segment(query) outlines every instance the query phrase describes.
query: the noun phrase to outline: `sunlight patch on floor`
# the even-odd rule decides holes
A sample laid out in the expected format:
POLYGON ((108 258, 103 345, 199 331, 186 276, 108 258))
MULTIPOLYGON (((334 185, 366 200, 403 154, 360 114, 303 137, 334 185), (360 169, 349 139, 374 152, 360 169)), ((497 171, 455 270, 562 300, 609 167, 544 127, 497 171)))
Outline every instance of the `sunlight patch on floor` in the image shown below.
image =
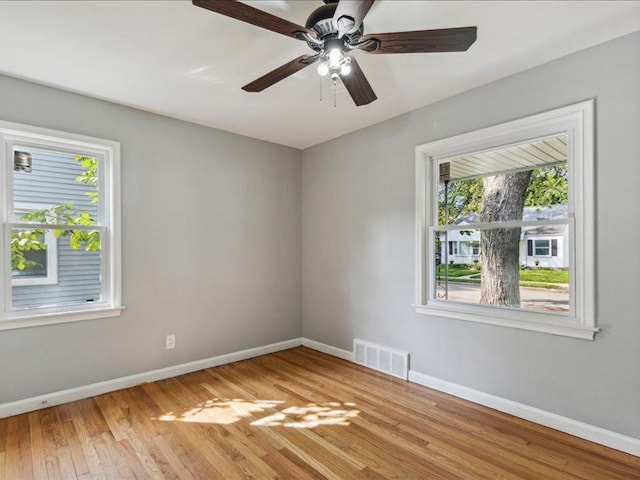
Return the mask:
POLYGON ((311 403, 301 406, 286 406, 284 401, 276 400, 261 400, 227 399, 215 398, 199 404, 192 408, 177 412, 169 412, 152 419, 161 421, 216 424, 222 425, 234 423, 244 419, 250 420, 250 425, 260 427, 314 428, 320 425, 333 425, 346 426, 350 424, 349 420, 358 416, 360 412, 352 402, 331 402, 319 404, 311 403))
POLYGON ((321 405, 313 404, 309 404, 304 407, 289 407, 274 414, 252 422, 251 425, 256 426, 281 426, 295 428, 313 428, 320 425, 339 425, 346 426, 350 424, 349 419, 357 417, 360 412, 356 409, 344 407, 352 407, 356 405, 352 403, 342 404, 338 402, 333 402, 321 405))

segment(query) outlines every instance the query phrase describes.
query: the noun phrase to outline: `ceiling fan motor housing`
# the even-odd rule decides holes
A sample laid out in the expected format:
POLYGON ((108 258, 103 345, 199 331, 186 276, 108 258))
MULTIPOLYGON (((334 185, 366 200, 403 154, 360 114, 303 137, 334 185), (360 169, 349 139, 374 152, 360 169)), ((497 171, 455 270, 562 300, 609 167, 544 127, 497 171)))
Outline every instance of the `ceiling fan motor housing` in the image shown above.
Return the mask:
MULTIPOLYGON (((338 5, 338 1, 327 3, 319 7, 311 13, 306 22, 305 27, 315 32, 320 39, 331 38, 332 35, 337 38, 338 30, 333 21, 333 17, 338 5)), ((356 42, 363 34, 364 29, 362 24, 359 29, 353 33, 344 35, 343 41, 348 44, 356 42)), ((316 51, 322 50, 318 45, 311 42, 307 42, 310 47, 316 51)), ((346 49, 342 48, 343 52, 346 49)))

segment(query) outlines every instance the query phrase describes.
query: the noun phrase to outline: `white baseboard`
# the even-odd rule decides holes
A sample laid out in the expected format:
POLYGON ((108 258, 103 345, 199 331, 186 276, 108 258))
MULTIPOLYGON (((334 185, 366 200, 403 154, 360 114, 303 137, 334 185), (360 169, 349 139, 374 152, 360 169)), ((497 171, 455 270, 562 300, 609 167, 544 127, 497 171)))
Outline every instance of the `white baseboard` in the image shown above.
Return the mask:
POLYGON ((13 402, 0 404, 0 418, 11 416, 94 396, 138 385, 143 383, 156 381, 204 369, 296 347, 302 345, 302 338, 298 338, 290 340, 213 357, 114 379, 50 393, 13 402))
POLYGON ((411 370, 409 374, 409 381, 468 400, 523 419, 609 447, 640 457, 640 440, 556 414, 520 403, 437 378, 411 370))
MULTIPOLYGON (((63 390, 0 405, 0 418, 11 416, 90 397, 145 383, 164 379, 204 369, 296 347, 301 345, 349 361, 354 361, 353 352, 335 347, 305 338, 298 338, 285 341, 150 371, 74 388, 63 390)), ((640 440, 523 404, 486 393, 410 370, 409 381, 465 399, 575 436, 640 457, 640 440)))
MULTIPOLYGON (((421 385, 485 406, 568 434, 640 457, 640 439, 627 436, 520 403, 427 375, 410 369, 408 381, 421 385)), ((353 352, 341 349, 302 337, 302 345, 350 361, 355 361, 353 352)))
POLYGON ((302 337, 302 345, 309 348, 343 359, 349 361, 354 361, 354 356, 353 352, 335 347, 319 342, 309 339, 302 337))

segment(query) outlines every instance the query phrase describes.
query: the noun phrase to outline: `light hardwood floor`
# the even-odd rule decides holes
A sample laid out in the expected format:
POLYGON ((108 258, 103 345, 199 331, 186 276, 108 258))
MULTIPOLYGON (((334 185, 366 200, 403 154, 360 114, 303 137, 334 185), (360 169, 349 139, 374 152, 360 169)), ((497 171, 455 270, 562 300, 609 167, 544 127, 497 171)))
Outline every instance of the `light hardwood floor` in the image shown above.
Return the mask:
POLYGON ((640 479, 640 459, 441 393, 384 375, 302 347, 285 351, 0 420, 0 477, 9 480, 76 478, 85 479, 289 479, 524 479, 537 480, 556 479, 623 480, 640 479))

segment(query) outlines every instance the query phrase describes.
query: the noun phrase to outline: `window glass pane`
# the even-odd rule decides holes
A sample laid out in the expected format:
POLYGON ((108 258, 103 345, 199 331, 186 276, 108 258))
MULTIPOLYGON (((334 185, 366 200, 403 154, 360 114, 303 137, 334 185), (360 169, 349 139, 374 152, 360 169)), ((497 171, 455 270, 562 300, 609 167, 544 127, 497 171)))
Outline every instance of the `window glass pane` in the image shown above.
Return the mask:
POLYGON ((101 237, 99 231, 52 229, 45 230, 14 228, 11 231, 11 261, 13 278, 23 280, 26 270, 32 270, 46 276, 48 266, 57 271, 54 283, 44 284, 25 284, 14 281, 12 288, 12 308, 33 308, 51 306, 84 304, 101 301, 101 237), (43 238, 54 238, 57 244, 56 264, 51 266, 46 257, 33 256, 32 252, 40 252, 43 248, 47 250, 43 238))
POLYGON ((44 230, 19 230, 12 232, 11 239, 12 250, 14 254, 12 258, 11 273, 12 278, 17 279, 27 278, 32 279, 40 279, 47 278, 49 268, 50 254, 54 254, 56 240, 53 235, 45 235, 44 230))
POLYGON ((562 134, 516 145, 458 157, 440 162, 438 166, 439 172, 438 201, 438 224, 473 224, 481 222, 520 220, 533 221, 543 219, 567 218, 568 185, 567 166, 567 134, 562 134))
MULTIPOLYGON (((558 257, 552 257, 557 266, 534 265, 527 254, 527 240, 520 228, 507 229, 483 229, 444 231, 435 232, 436 259, 440 258, 440 263, 436 262, 434 283, 436 300, 516 308, 527 310, 551 312, 565 314, 569 314, 569 259, 562 258, 560 248, 558 257), (445 242, 455 242, 458 237, 462 242, 477 246, 478 254, 466 256, 448 254, 444 247, 445 242)), ((546 240, 548 251, 550 240, 546 240)))
POLYGON ((14 152, 13 184, 14 192, 13 205, 16 221, 24 223, 36 223, 92 225, 97 224, 98 214, 98 162, 96 158, 75 155, 70 153, 16 146, 14 152), (26 212, 24 205, 30 206, 26 212), (30 208, 36 204, 39 208, 30 208))
POLYGON ((537 256, 549 256, 550 254, 549 240, 543 240, 537 239, 539 240, 535 240, 535 245, 534 254, 537 256))

